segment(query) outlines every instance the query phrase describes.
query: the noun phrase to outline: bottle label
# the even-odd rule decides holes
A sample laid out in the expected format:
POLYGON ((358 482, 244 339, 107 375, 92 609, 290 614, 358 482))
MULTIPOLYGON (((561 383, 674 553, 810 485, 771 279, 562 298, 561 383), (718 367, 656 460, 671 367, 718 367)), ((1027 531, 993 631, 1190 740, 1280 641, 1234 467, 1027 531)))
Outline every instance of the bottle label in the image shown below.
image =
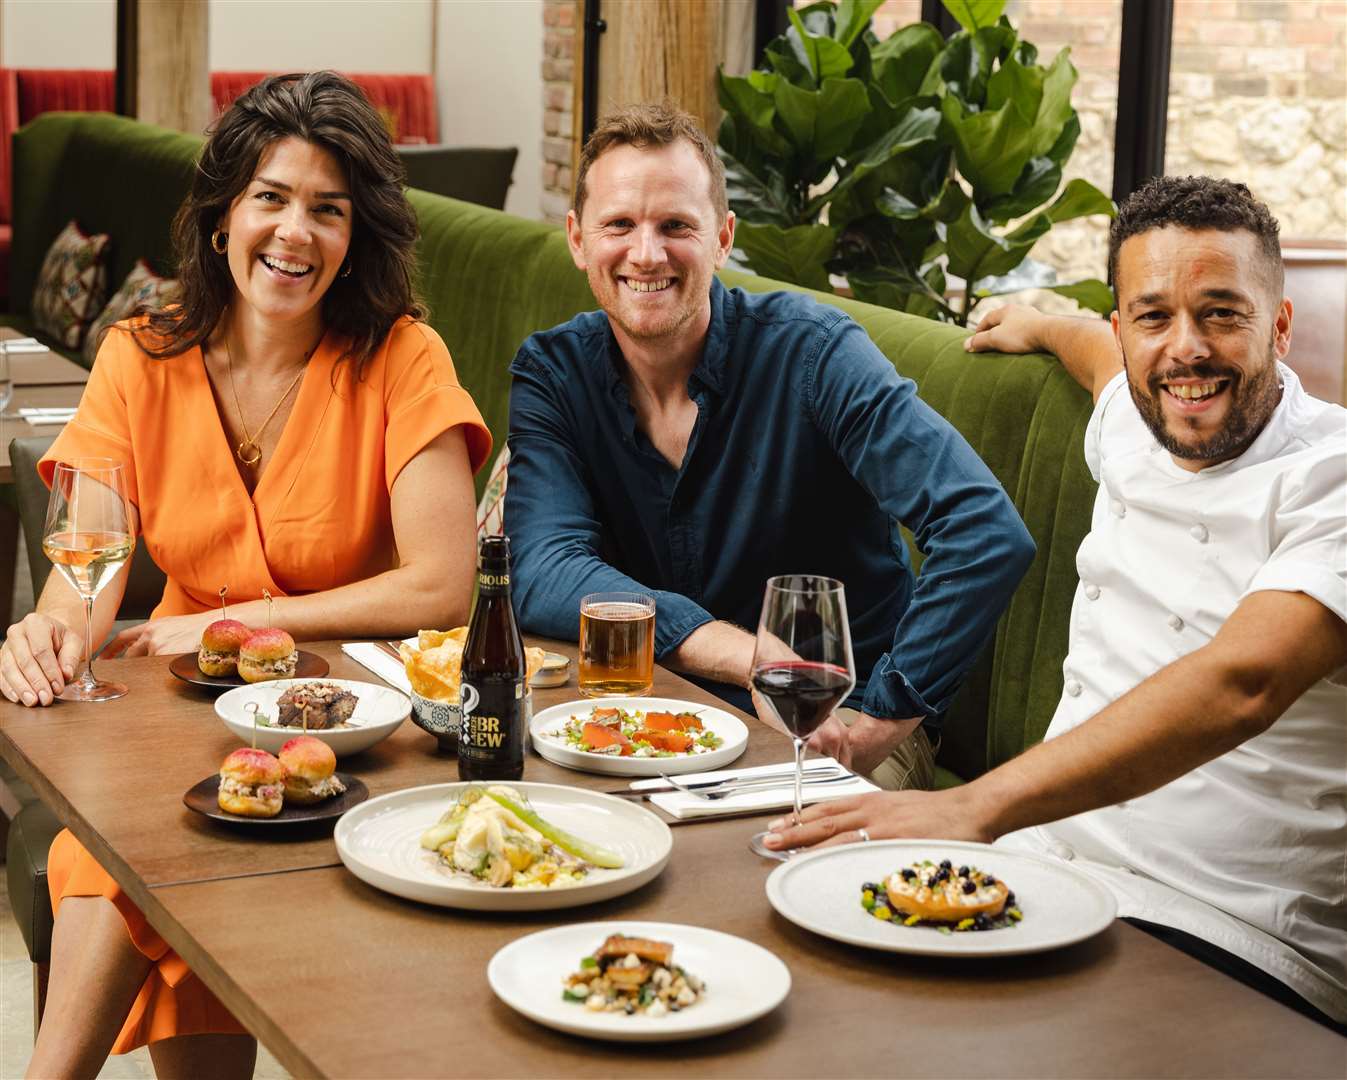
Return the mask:
POLYGON ((484 590, 502 591, 510 589, 511 582, 509 573, 494 573, 480 572, 478 576, 479 587, 484 590))
POLYGON ((459 756, 480 764, 523 765, 525 726, 522 679, 485 679, 475 683, 462 682, 462 714, 460 723, 459 756))

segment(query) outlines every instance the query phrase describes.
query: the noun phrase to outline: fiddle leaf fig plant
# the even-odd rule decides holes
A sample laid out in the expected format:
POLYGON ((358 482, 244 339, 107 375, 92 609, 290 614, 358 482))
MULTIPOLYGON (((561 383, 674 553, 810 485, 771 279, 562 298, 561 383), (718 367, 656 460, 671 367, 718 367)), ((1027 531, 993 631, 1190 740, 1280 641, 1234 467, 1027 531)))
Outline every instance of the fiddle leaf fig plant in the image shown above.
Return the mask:
POLYGON ((717 144, 726 172, 730 206, 738 218, 736 245, 750 269, 774 278, 830 292, 830 275, 842 275, 856 298, 964 325, 976 304, 988 297, 1032 287, 1050 289, 1102 314, 1112 309, 1112 292, 1102 280, 1061 283, 1051 268, 1027 258, 1035 243, 1058 222, 1116 211, 1108 196, 1080 178, 1062 186, 1063 169, 1081 131, 1070 97, 1077 75, 1065 48, 1046 67, 1003 15, 1004 0, 944 0, 962 29, 947 40, 929 23, 908 25, 881 41, 871 30, 871 18, 884 0, 824 0, 789 12, 790 28, 766 46, 761 67, 740 78, 718 72, 718 94, 725 113, 717 144), (949 278, 964 282, 962 301, 950 298, 949 278))

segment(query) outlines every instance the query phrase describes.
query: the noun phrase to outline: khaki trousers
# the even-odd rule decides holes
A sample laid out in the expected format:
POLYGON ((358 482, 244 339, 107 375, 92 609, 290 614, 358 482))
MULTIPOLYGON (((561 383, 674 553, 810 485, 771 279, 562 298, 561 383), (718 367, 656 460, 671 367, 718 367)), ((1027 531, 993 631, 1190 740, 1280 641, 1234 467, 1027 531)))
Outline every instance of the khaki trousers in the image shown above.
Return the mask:
MULTIPOLYGON (((884 790, 894 791, 907 789, 930 790, 934 789, 935 769, 934 755, 938 747, 933 747, 924 729, 920 726, 905 740, 867 778, 884 790)), ((862 715, 859 711, 843 707, 834 713, 848 728, 862 715)))

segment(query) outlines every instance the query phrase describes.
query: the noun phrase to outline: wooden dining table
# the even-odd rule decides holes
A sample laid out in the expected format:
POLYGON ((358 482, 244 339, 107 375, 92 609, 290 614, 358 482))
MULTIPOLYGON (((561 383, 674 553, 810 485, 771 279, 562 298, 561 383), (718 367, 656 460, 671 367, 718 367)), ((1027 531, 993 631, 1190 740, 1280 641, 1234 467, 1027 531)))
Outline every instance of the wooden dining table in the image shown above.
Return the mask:
MULTIPOLYGON (((342 1077, 533 1076, 898 1077, 1342 1076, 1347 1068, 1347 1040, 1120 920, 1080 944, 1034 955, 996 959, 915 957, 849 946, 805 931, 776 914, 763 886, 774 865, 747 849, 764 816, 676 823, 671 861, 656 879, 629 895, 581 908, 528 914, 461 911, 405 901, 366 885, 342 866, 328 826, 282 829, 224 825, 188 810, 181 799, 239 743, 215 716, 211 697, 171 676, 168 656, 99 662, 101 673, 127 683, 131 693, 111 703, 26 709, 0 701, 0 752, 114 877, 194 971, 294 1075, 342 1077), (537 1025, 496 999, 486 982, 486 964, 497 950, 525 934, 560 924, 637 920, 692 924, 738 935, 772 950, 790 969, 793 990, 778 1009, 738 1030, 682 1044, 616 1044, 565 1035, 537 1025)), ((456 761, 409 721, 386 740, 339 765, 365 782, 372 797, 419 785, 457 781, 456 761)), ((625 785, 621 779, 571 771, 530 755, 523 779, 603 791, 625 785)), ((748 717, 750 740, 739 766, 788 761, 789 740, 748 717)), ((654 693, 709 705, 720 701, 668 671, 657 671, 654 693)), ((331 643, 304 646, 329 659, 332 676, 377 681, 331 643)), ((573 678, 567 687, 534 691, 536 710, 577 697, 573 678)), ((575 647, 546 643, 573 656, 575 647)))

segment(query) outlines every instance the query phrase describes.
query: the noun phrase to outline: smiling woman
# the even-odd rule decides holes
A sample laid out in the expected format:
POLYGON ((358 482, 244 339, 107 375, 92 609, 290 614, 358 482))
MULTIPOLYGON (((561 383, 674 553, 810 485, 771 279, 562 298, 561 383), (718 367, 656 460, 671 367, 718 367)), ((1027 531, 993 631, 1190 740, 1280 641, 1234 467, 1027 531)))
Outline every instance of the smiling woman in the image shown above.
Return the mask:
MULTIPOLYGON (((48 481, 57 463, 100 455, 122 463, 137 530, 169 580, 150 621, 119 634, 106 651, 137 655, 196 650, 224 585, 238 620, 255 625, 273 621, 299 639, 404 636, 419 627, 466 622, 473 577, 475 514, 471 473, 489 455, 490 437, 440 338, 424 322, 410 283, 417 223, 403 192, 403 173, 379 117, 354 84, 330 72, 264 79, 226 111, 202 151, 190 193, 175 221, 182 303, 114 327, 101 348, 77 415, 38 466, 48 481)), ((52 846, 47 872, 55 911, 50 992, 29 1075, 93 1075, 106 1055, 149 1043, 158 1074, 250 1073, 255 1045, 74 837, 63 831, 52 846)), ((54 574, 33 613, 11 628, 0 650, 0 694, 30 706, 49 705, 61 692, 82 651, 82 605, 54 574)), ((99 594, 92 639, 105 638, 125 587, 124 570, 99 594)))

